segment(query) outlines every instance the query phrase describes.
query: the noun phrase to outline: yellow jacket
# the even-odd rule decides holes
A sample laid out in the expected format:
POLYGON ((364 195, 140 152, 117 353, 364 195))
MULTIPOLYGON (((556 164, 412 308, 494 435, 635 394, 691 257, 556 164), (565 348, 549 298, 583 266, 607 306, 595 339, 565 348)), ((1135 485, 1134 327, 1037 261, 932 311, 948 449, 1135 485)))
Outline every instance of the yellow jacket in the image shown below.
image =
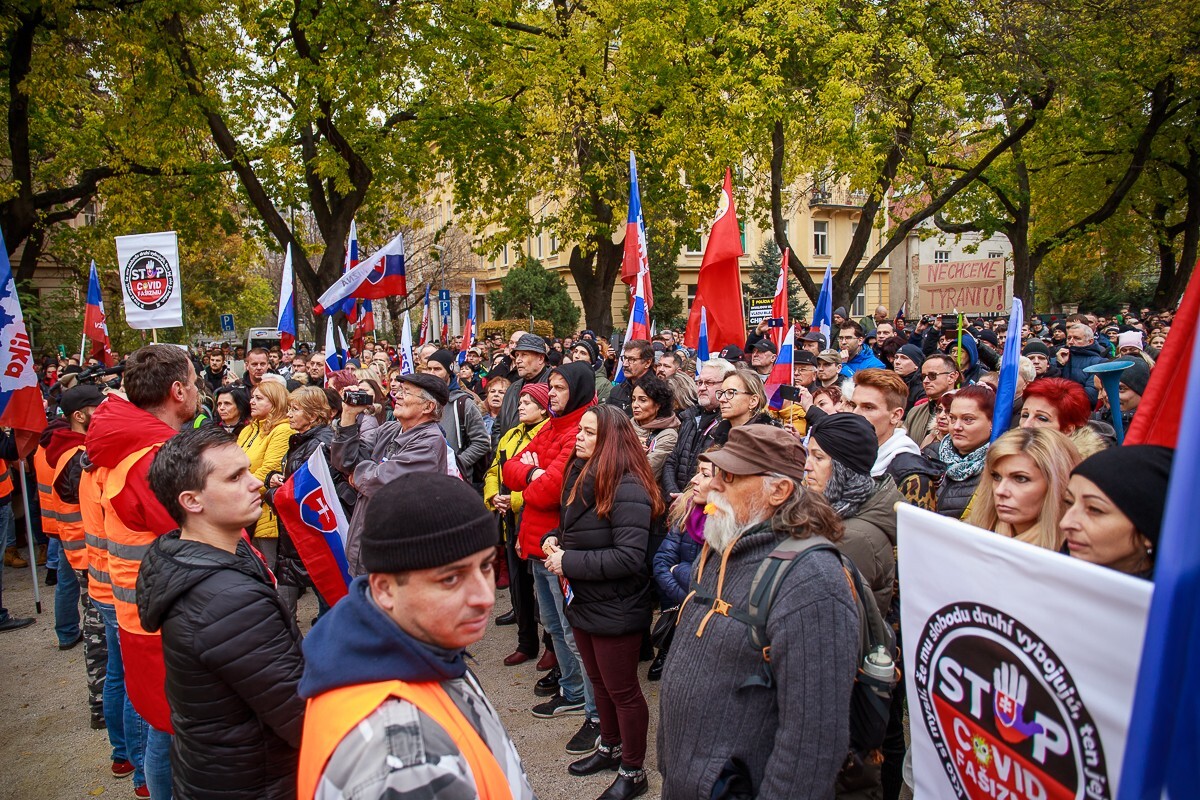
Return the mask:
POLYGON ((807 429, 807 425, 806 416, 803 407, 796 403, 787 401, 781 409, 777 410, 770 410, 769 415, 782 423, 786 426, 790 426, 801 436, 806 435, 807 429))
MULTIPOLYGON (((238 443, 250 460, 250 470, 259 480, 264 481, 263 494, 266 490, 265 483, 267 476, 273 472, 281 472, 284 459, 289 447, 290 439, 294 432, 285 419, 277 424, 264 434, 259 421, 250 422, 239 434, 238 443)), ((253 532, 254 536, 268 538, 278 538, 277 518, 269 506, 264 502, 260 518, 253 532)))
MULTIPOLYGON (((496 511, 492 503, 493 498, 499 493, 501 460, 511 459, 527 446, 532 439, 549 420, 546 420, 531 428, 524 424, 519 424, 504 435, 497 446, 496 453, 485 477, 483 494, 486 507, 492 511, 496 511)), ((520 512, 523 502, 521 492, 510 492, 512 513, 516 514, 520 512)))

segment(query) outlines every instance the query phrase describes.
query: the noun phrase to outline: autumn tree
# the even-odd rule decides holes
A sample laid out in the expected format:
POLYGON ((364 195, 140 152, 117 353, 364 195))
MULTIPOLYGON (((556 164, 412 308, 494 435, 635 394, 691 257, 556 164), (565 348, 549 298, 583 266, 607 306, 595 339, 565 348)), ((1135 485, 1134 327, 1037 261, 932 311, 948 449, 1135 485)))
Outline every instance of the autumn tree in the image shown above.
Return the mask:
POLYGON ((527 257, 524 264, 510 269, 502 280, 500 289, 489 292, 487 299, 498 319, 547 319, 553 324, 555 336, 566 337, 578 330, 579 310, 569 295, 566 283, 560 274, 546 270, 537 258, 527 257))

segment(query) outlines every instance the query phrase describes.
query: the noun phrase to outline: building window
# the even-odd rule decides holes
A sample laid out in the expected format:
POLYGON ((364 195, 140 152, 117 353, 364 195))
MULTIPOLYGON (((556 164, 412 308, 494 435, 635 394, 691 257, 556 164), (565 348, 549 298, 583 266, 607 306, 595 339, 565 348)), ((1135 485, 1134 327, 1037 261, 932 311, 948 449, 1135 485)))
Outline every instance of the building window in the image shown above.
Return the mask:
POLYGON ((543 242, 544 238, 543 234, 539 233, 536 240, 536 248, 537 258, 540 259, 544 257, 544 253, 543 242))
POLYGON ((934 263, 938 264, 949 263, 951 252, 948 250, 936 250, 934 253, 934 263))
POLYGON ((861 292, 853 299, 850 314, 852 318, 857 318, 865 316, 866 299, 865 292, 861 292))
POLYGON ((506 244, 503 249, 503 266, 508 267, 510 262, 509 246, 506 244))
POLYGON ((702 232, 696 231, 693 235, 689 237, 685 243, 685 254, 690 255, 698 255, 702 254, 702 232))
POLYGON ((695 300, 698 286, 694 284, 686 286, 687 292, 687 310, 690 312, 695 300))
POLYGON ((559 248, 558 238, 556 234, 551 234, 550 239, 550 254, 553 255, 557 253, 559 248))
POLYGON ((988 251, 988 259, 1003 259, 1004 257, 1003 252, 997 251, 988 251))
POLYGON ((744 222, 739 222, 739 228, 740 240, 741 248, 744 253, 746 252, 746 230, 744 222))
POLYGON ((814 256, 828 256, 829 252, 829 235, 828 231, 829 225, 828 221, 813 221, 813 252, 814 256))
POLYGON ((96 204, 94 202, 87 204, 83 211, 83 219, 84 225, 89 226, 95 225, 98 219, 98 209, 96 204))

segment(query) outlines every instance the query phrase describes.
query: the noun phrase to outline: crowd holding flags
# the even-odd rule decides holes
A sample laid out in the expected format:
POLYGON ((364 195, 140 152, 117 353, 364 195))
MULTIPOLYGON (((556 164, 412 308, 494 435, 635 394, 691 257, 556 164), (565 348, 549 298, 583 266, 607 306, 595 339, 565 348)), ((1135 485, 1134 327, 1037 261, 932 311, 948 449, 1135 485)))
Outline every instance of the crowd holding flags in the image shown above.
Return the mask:
POLYGON ((793 364, 794 360, 795 331, 794 326, 788 326, 782 340, 782 344, 778 349, 777 358, 764 382, 764 389, 768 399, 770 408, 777 410, 781 409, 784 401, 781 390, 782 386, 792 386, 794 382, 793 364))
POLYGON ((463 364, 468 350, 471 346, 474 336, 474 328, 476 320, 476 287, 475 280, 473 277, 471 281, 469 311, 469 315, 463 330, 461 347, 457 359, 459 365, 463 364))
POLYGON ((821 334, 824 338, 826 347, 832 347, 831 331, 832 327, 832 280, 830 268, 827 264, 816 306, 815 306, 810 330, 821 334))
POLYGON ((294 285, 292 255, 292 249, 289 244, 286 249, 277 315, 277 327, 281 336, 280 346, 285 349, 292 348, 296 340, 297 331, 294 296, 294 285))
POLYGON ((739 259, 744 255, 733 193, 732 172, 727 168, 719 207, 702 260, 695 299, 689 317, 684 340, 689 347, 697 347, 699 332, 699 307, 707 308, 710 341, 710 347, 719 349, 731 344, 741 345, 745 338, 745 322, 739 259))
POLYGON ((648 247, 638 181, 635 155, 632 150, 629 157, 630 173, 630 193, 621 275, 622 282, 629 286, 631 295, 636 295, 638 278, 644 278, 643 294, 647 311, 653 307, 653 297, 649 277, 648 247))
POLYGON ((326 326, 325 346, 324 350, 325 370, 326 377, 344 368, 346 362, 345 345, 340 332, 331 319, 326 326))
POLYGON ((772 305, 771 318, 781 323, 770 329, 770 338, 781 356, 786 330, 791 327, 789 314, 788 293, 789 259, 790 248, 786 248, 783 252, 781 261, 780 272, 772 305))
MULTIPOLYGON (((1022 343, 1020 335, 1008 336, 1003 351, 994 411, 991 438, 992 443, 1008 430, 1012 415, 1016 394, 1022 343)), ((1014 296, 1007 330, 1019 332, 1024 324, 1024 311, 1021 299, 1014 296)))
POLYGON ((346 595, 350 581, 349 569, 346 553, 346 542, 349 526, 336 492, 336 488, 326 460, 324 445, 320 445, 305 464, 288 477, 275 493, 274 500, 275 507, 315 587, 325 601, 332 605, 346 595))
MULTIPOLYGON (((107 367, 113 366, 113 359, 107 327, 106 316, 100 284, 95 262, 93 259, 90 266, 87 300, 84 322, 83 342, 91 341, 92 347, 87 356, 96 359, 107 367)), ((81 364, 85 358, 84 347, 81 347, 81 364)))

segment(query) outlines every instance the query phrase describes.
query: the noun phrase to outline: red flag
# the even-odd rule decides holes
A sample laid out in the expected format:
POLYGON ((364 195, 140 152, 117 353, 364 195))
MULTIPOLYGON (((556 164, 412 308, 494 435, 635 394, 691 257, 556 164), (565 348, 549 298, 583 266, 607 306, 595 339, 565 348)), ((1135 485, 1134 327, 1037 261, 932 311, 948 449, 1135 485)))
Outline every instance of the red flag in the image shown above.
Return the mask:
POLYGON ((733 195, 731 170, 727 169, 720 206, 702 260, 695 299, 692 306, 685 334, 685 343, 692 348, 699 346, 700 308, 706 307, 710 349, 715 352, 730 344, 743 345, 746 335, 739 258, 744 254, 733 195))
POLYGON ((1200 313, 1200 262, 1198 262, 1172 324, 1170 334, 1158 358, 1123 444, 1149 444, 1175 448, 1181 424, 1193 348, 1197 331, 1197 318, 1200 313))

